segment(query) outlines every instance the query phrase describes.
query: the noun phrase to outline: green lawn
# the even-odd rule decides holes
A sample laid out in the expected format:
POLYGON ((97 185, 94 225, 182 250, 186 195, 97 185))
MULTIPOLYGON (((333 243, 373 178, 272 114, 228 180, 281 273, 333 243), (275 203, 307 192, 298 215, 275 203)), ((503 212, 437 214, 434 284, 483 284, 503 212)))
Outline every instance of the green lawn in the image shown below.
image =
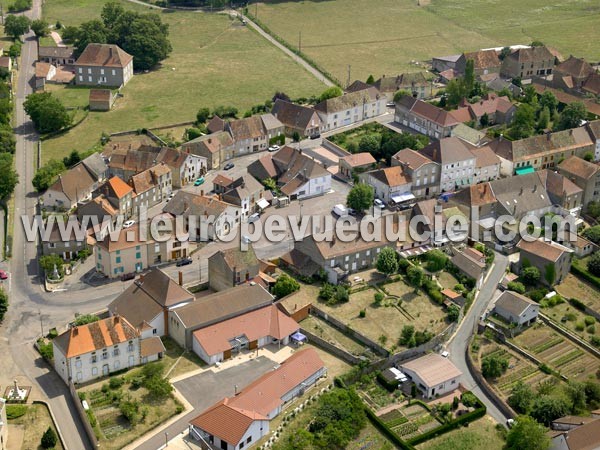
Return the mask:
POLYGON ((418 450, 441 450, 450 449, 473 450, 499 450, 503 448, 504 441, 500 434, 495 428, 494 421, 488 415, 471 423, 465 428, 461 428, 442 435, 417 446, 418 450))
MULTIPOLYGON (((421 69, 413 61, 428 61, 434 56, 443 56, 481 48, 514 44, 527 44, 536 39, 555 47, 566 56, 572 53, 594 61, 600 59, 600 49, 596 44, 600 38, 600 4, 596 1, 567 0, 550 5, 546 0, 531 0, 526 2, 511 0, 500 2, 488 0, 432 0, 428 6, 418 6, 417 0, 341 0, 296 2, 283 2, 279 0, 267 0, 258 5, 258 18, 291 45, 297 47, 300 31, 302 35, 302 51, 315 60, 342 82, 346 83, 349 65, 351 65, 351 79, 366 79, 369 74, 379 77, 383 74, 391 75, 406 71, 417 71, 421 69)), ((256 9, 253 5, 249 11, 254 14, 256 9)))
MULTIPOLYGON (((125 87, 111 112, 92 112, 83 123, 61 136, 45 141, 43 147, 43 160, 64 156, 73 149, 84 150, 94 145, 103 133, 150 127, 192 120, 200 107, 214 107, 220 105, 234 105, 242 112, 255 104, 262 103, 279 90, 293 97, 317 94, 325 88, 319 81, 253 31, 223 14, 210 14, 186 12, 161 13, 162 19, 170 25, 170 36, 173 52, 160 68, 149 73, 136 75, 125 87)), ((44 6, 44 17, 52 24, 58 19, 66 26, 98 17, 104 0, 47 0, 44 6)), ((67 88, 65 92, 58 94, 68 106, 86 105, 88 90, 67 88)), ((148 8, 123 2, 128 9, 143 11, 148 8)))

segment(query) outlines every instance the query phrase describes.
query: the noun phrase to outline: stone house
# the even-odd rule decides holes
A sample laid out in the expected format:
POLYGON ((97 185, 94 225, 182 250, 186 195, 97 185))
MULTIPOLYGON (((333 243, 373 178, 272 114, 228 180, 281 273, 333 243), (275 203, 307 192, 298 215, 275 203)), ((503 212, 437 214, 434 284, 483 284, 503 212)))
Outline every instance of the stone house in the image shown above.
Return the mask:
POLYGON ((237 247, 225 250, 218 251, 208 258, 209 287, 215 291, 221 291, 235 286, 239 284, 249 282, 259 274, 260 268, 260 264, 250 244, 247 251, 243 251, 237 247))
POLYGON ((501 162, 499 157, 495 153, 489 146, 484 146, 482 147, 470 149, 475 158, 475 165, 473 173, 473 183, 477 184, 481 182, 494 180, 500 178, 500 166, 501 162))
POLYGON ((56 47, 58 46, 38 46, 38 60, 52 65, 57 66, 71 65, 75 63, 74 52, 74 47, 72 46, 56 47))
POLYGON ((558 171, 564 176, 574 183, 583 190, 582 205, 587 206, 592 201, 600 201, 600 166, 591 162, 585 160, 576 156, 571 156, 558 164, 558 171))
POLYGON ((372 85, 379 90, 379 92, 386 97, 387 101, 392 101, 396 92, 400 90, 404 90, 410 92, 413 97, 421 99, 433 97, 433 83, 427 79, 424 72, 417 72, 415 73, 406 73, 395 76, 386 77, 385 74, 372 85))
POLYGON ((339 158, 338 164, 339 168, 338 175, 339 175, 347 179, 352 179, 354 174, 360 173, 375 167, 376 161, 374 157, 368 152, 363 152, 359 153, 351 154, 347 156, 339 158))
POLYGON ((116 96, 112 94, 111 89, 91 89, 89 93, 89 107, 90 111, 110 111, 114 103, 116 96))
POLYGON ((467 185, 473 184, 476 161, 476 159, 469 146, 457 137, 448 137, 431 143, 420 151, 422 155, 437 163, 440 168, 440 182, 439 186, 440 192, 450 192, 467 185))
POLYGON ((241 215, 242 221, 246 221, 250 215, 254 213, 260 209, 259 203, 263 196, 265 187, 249 174, 246 173, 237 179, 232 181, 226 188, 221 195, 221 199, 228 203, 241 207, 241 215))
POLYGON ((129 183, 134 192, 133 201, 133 209, 135 215, 139 215, 140 208, 150 208, 160 203, 170 195, 172 191, 172 179, 171 170, 166 164, 160 163, 150 168, 131 177, 129 183))
POLYGON ((76 77, 74 82, 78 85, 90 85, 95 86, 100 85, 112 87, 119 87, 123 86, 130 80, 133 75, 133 57, 114 44, 105 44, 89 43, 85 49, 74 64, 76 77))
POLYGON ((76 220, 70 219, 72 223, 65 223, 65 235, 61 235, 59 226, 57 221, 52 222, 52 228, 47 240, 43 238, 41 239, 42 255, 58 255, 65 261, 70 261, 78 256, 78 252, 88 248, 87 241, 87 234, 78 237, 77 232, 73 229, 78 229, 79 225, 76 220), (72 232, 66 232, 70 230, 72 232), (68 238, 64 239, 65 236, 68 238))
POLYGON ((420 133, 434 138, 439 139, 450 136, 452 129, 460 123, 451 113, 421 100, 408 96, 404 96, 396 103, 395 114, 395 121, 420 133))
POLYGON ((439 164, 431 160, 419 152, 406 148, 398 152, 391 158, 391 166, 401 166, 406 174, 412 179, 412 192, 418 198, 426 198, 439 193, 439 177, 440 175, 439 164))
POLYGON ((216 169, 221 165, 224 160, 224 155, 233 153, 234 147, 234 141, 228 131, 218 131, 217 132, 202 136, 182 144, 181 149, 184 152, 200 156, 206 158, 207 166, 207 170, 216 169))
POLYGON ((157 157, 157 161, 166 165, 171 169, 171 183, 174 188, 180 188, 189 183, 193 183, 197 178, 205 174, 207 170, 207 160, 205 157, 196 155, 192 153, 183 151, 168 147, 162 147, 157 157))
POLYGON ((378 169, 360 174, 359 179, 363 182, 373 187, 374 191, 375 197, 383 201, 388 204, 397 204, 412 200, 416 197, 411 193, 412 181, 409 175, 405 173, 402 166, 393 166, 386 168, 378 169))
POLYGON ((520 257, 518 265, 519 274, 525 268, 531 266, 535 267, 539 270, 541 275, 540 282, 550 287, 561 283, 569 273, 570 269, 573 250, 555 242, 551 241, 545 241, 543 237, 531 242, 521 239, 516 247, 520 250, 520 257))
POLYGON ((284 126, 286 135, 291 137, 295 131, 302 137, 312 137, 319 136, 322 124, 320 117, 314 109, 309 107, 295 104, 281 99, 277 99, 274 104, 271 112, 284 126))
POLYGON ((402 372, 408 376, 411 381, 415 384, 424 397, 429 398, 433 398, 437 396, 442 396, 447 393, 459 388, 459 380, 462 373, 450 360, 436 353, 431 353, 411 360, 402 362, 399 365, 402 372))
POLYGON ((552 81, 552 85, 557 88, 572 93, 585 94, 587 88, 590 84, 594 84, 599 76, 597 72, 590 63, 581 58, 577 58, 571 55, 568 59, 555 67, 552 81))
POLYGON ((93 192, 93 197, 101 196, 110 202, 111 206, 121 215, 126 219, 130 218, 134 213, 134 196, 135 196, 133 188, 117 176, 114 176, 93 192))
POLYGON ((537 47, 518 48, 505 57, 502 62, 501 75, 512 78, 529 79, 533 77, 544 77, 553 73, 555 62, 555 56, 550 52, 546 46, 535 46, 537 47))
POLYGON ((491 49, 481 50, 473 52, 463 53, 456 62, 455 70, 462 76, 464 76, 467 61, 473 60, 474 64, 474 72, 476 77, 484 75, 495 74, 499 74, 502 64, 495 50, 491 49))

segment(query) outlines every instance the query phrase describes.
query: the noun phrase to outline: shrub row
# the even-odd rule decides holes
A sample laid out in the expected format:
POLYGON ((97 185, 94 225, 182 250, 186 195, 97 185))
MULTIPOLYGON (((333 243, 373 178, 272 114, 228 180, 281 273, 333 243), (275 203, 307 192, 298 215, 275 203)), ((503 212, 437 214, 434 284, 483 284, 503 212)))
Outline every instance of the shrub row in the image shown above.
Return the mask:
POLYGON ((574 260, 571 266, 571 272, 587 281, 600 290, 600 278, 593 275, 589 272, 583 268, 579 266, 577 262, 574 260))
POLYGON ((569 298, 569 302, 572 306, 581 311, 585 311, 586 307, 586 305, 582 302, 579 300, 575 298, 571 298, 570 300, 569 298))
POLYGON ((391 392, 393 392, 397 389, 399 384, 398 380, 388 380, 383 376, 381 372, 377 372, 377 373, 376 377, 378 382, 386 389, 391 392))

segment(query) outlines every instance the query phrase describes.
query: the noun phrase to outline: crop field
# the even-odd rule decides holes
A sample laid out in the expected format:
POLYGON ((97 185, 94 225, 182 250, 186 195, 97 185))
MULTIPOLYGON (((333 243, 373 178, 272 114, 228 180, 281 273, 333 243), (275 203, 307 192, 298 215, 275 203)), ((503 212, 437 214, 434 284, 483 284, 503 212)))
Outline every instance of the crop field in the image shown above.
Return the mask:
MULTIPOLYGON (((137 74, 122 90, 123 97, 119 98, 111 112, 91 112, 84 122, 63 135, 44 141, 43 160, 64 156, 74 149, 85 150, 93 146, 99 139, 103 131, 107 133, 169 124, 193 120, 199 108, 231 105, 238 108, 241 114, 252 105, 263 103, 277 91, 282 91, 293 97, 308 96, 320 93, 325 88, 320 82, 258 34, 225 14, 209 14, 186 12, 157 13, 170 25, 170 35, 173 51, 160 67, 147 73, 137 74)), ((47 0, 44 4, 44 16, 51 24, 60 19, 63 25, 73 25, 99 17, 104 0, 47 0)), ((73 89, 61 87, 65 92, 52 91, 69 106, 87 105, 88 88, 73 89)), ((127 2, 122 2, 127 9, 147 12, 147 8, 127 2)))
POLYGON ((295 48, 301 45, 301 50, 344 83, 347 79, 349 65, 352 79, 366 79, 370 73, 375 77, 422 70, 424 63, 434 56, 443 56, 490 47, 529 43, 536 39, 556 48, 566 56, 573 54, 595 61, 600 59, 600 49, 596 44, 600 38, 600 3, 596 1, 567 0, 550 3, 545 0, 508 0, 501 2, 489 0, 432 0, 428 3, 414 0, 341 0, 294 2, 277 0, 267 0, 257 6, 251 4, 249 11, 271 30, 295 48))
POLYGON ((515 343, 523 348, 532 352, 534 356, 555 370, 566 376, 570 379, 574 379, 582 381, 594 376, 600 367, 600 360, 545 325, 539 324, 530 328, 522 333, 514 339, 515 343))
POLYGON ((416 331, 428 331, 434 334, 441 332, 448 325, 445 320, 446 314, 442 307, 434 303, 423 293, 415 294, 413 289, 401 281, 385 285, 386 292, 398 298, 385 300, 380 306, 374 302, 375 289, 369 289, 357 292, 351 294, 349 302, 332 306, 319 302, 318 307, 358 332, 377 342, 389 349, 395 348, 404 325, 413 325, 416 331), (359 316, 361 310, 365 310, 365 318, 359 316), (385 336, 384 341, 381 340, 381 336, 385 336))

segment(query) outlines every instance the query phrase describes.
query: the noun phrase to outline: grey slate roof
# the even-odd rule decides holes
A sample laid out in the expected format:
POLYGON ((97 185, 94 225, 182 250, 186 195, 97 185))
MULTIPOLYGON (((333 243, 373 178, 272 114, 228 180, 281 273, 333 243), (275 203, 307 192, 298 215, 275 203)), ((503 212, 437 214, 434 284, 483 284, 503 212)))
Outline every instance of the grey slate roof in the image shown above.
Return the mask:
POLYGON ((495 305, 500 307, 507 311, 515 316, 519 317, 529 306, 533 305, 537 305, 537 303, 522 295, 516 292, 510 291, 504 291, 498 299, 495 304, 495 305))

